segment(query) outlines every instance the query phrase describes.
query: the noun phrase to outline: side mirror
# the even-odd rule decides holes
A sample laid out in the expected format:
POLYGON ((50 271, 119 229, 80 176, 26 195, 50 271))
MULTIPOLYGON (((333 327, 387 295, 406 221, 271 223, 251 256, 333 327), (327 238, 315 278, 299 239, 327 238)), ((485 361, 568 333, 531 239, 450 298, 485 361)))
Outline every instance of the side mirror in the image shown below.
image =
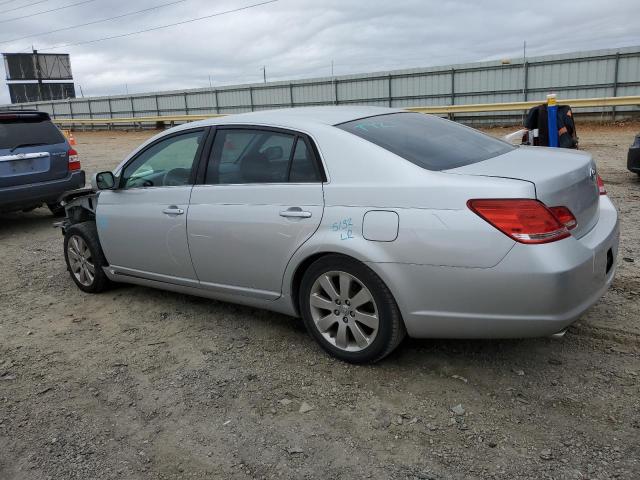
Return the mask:
POLYGON ((91 180, 91 185, 94 190, 107 190, 114 189, 115 185, 115 178, 112 172, 107 171, 94 174, 91 180))

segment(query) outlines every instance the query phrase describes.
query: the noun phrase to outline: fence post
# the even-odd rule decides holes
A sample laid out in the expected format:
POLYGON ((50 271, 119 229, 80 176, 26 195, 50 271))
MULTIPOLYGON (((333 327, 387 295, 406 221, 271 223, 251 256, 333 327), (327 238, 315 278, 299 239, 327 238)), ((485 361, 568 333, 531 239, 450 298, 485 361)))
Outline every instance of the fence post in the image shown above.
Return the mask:
MULTIPOLYGON (((529 63, 528 63, 525 58, 524 62, 523 69, 524 80, 523 78, 523 101, 527 102, 528 98, 528 73, 529 63)), ((526 109, 524 112, 523 110, 522 121, 522 126, 523 124, 524 126, 527 113, 526 109)))
POLYGON ((339 101, 338 100, 338 83, 337 79, 334 78, 333 80, 334 86, 334 105, 338 105, 339 101))
MULTIPOLYGON (((93 116, 91 106, 91 101, 88 97, 87 99, 87 105, 90 119, 93 119, 93 116)), ((93 132, 94 128, 94 126, 92 123, 91 125, 91 129, 93 132)))
POLYGON ((388 103, 388 107, 392 107, 392 99, 393 101, 392 94, 392 74, 388 74, 387 85, 387 89, 388 103))
MULTIPOLYGON (((450 97, 450 101, 452 106, 455 105, 455 69, 451 67, 451 74, 450 72, 451 81, 450 92, 451 90, 450 97)), ((449 113, 447 117, 451 120, 455 120, 455 116, 454 113, 449 113)))
MULTIPOLYGON (((129 97, 131 108, 131 117, 134 118, 135 118, 135 110, 133 96, 131 96, 129 97)), ((137 127, 135 120, 133 122, 133 129, 135 130, 137 127)))
POLYGON ((291 83, 289 83, 289 89, 290 103, 290 107, 293 108, 294 106, 293 89, 293 84, 291 83))
MULTIPOLYGON (((616 52, 615 61, 614 72, 613 93, 613 97, 617 97, 618 85, 619 59, 620 61, 620 52, 616 52)), ((612 108, 612 121, 616 122, 615 121, 616 119, 616 108, 614 105, 612 108)))
POLYGON ((250 108, 253 113, 254 110, 253 91, 253 88, 251 87, 249 87, 250 101, 250 108))
MULTIPOLYGON (((72 104, 71 100, 69 100, 69 115, 72 120, 74 117, 73 111, 72 104)), ((74 124, 72 122, 72 129, 74 124)))
POLYGON ((156 114, 159 118, 160 114, 158 98, 158 94, 154 95, 155 101, 156 110, 156 114))
POLYGON ((523 97, 523 101, 527 101, 528 99, 528 76, 529 62, 525 60, 524 65, 524 70, 523 97))
MULTIPOLYGON (((109 118, 113 119, 112 101, 110 97, 106 100, 108 101, 108 106, 109 118)), ((112 123, 107 123, 107 129, 111 131, 112 123)))
POLYGON ((216 114, 220 114, 220 109, 219 102, 218 91, 216 88, 214 91, 215 104, 216 110, 216 114))
POLYGON ((187 93, 185 91, 183 94, 185 113, 187 115, 189 115, 189 110, 187 97, 187 93))

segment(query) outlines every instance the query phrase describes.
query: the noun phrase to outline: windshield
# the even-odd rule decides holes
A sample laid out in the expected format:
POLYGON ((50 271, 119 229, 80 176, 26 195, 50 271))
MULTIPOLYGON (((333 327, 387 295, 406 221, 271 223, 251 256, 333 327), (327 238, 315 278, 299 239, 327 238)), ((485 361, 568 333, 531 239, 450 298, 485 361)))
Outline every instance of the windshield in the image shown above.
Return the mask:
POLYGON ((455 168, 479 162, 511 151, 514 147, 502 141, 460 124, 433 116, 419 113, 406 112, 375 116, 344 123, 335 126, 375 144, 425 169, 437 171, 455 168))
POLYGON ((42 144, 49 145, 63 143, 65 140, 60 131, 48 120, 44 120, 41 118, 26 118, 14 117, 7 119, 0 119, 0 149, 10 149, 19 145, 32 144, 42 144))

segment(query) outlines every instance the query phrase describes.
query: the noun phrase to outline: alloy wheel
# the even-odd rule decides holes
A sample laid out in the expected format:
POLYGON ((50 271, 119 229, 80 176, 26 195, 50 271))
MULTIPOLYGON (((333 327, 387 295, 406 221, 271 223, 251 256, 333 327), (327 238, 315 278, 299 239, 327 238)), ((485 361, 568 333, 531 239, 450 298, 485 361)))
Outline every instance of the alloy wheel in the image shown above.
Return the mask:
POLYGON ((88 287, 92 285, 95 277, 95 266, 90 249, 83 238, 77 235, 72 235, 69 239, 67 245, 67 253, 69 261, 69 265, 74 276, 79 283, 88 287))
POLYGON ((311 315, 316 328, 330 344, 342 350, 354 352, 360 351, 368 347, 374 340, 378 332, 379 323, 378 310, 374 299, 368 288, 356 277, 348 273, 340 271, 329 271, 321 275, 315 280, 310 293, 310 305, 311 315))

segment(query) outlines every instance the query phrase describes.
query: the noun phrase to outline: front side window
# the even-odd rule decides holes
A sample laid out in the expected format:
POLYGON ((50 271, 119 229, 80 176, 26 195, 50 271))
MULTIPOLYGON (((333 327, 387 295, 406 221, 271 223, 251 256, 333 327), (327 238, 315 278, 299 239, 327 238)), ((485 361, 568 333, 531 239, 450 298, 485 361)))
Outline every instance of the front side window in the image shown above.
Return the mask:
POLYGON ((339 124, 337 127, 371 142, 425 169, 437 171, 451 169, 479 162, 512 151, 515 147, 497 139, 465 126, 430 115, 406 112, 375 116, 339 124))
POLYGON ((204 131, 200 130, 174 136, 158 142, 143 152, 124 168, 122 175, 122 185, 124 189, 135 188, 177 186, 189 185, 192 169, 200 143, 204 136, 204 131))
POLYGON ((313 158, 307 151, 305 142, 301 137, 291 134, 265 130, 251 129, 219 129, 216 133, 209 161, 205 180, 206 184, 237 184, 262 183, 309 182, 319 181, 313 158))

